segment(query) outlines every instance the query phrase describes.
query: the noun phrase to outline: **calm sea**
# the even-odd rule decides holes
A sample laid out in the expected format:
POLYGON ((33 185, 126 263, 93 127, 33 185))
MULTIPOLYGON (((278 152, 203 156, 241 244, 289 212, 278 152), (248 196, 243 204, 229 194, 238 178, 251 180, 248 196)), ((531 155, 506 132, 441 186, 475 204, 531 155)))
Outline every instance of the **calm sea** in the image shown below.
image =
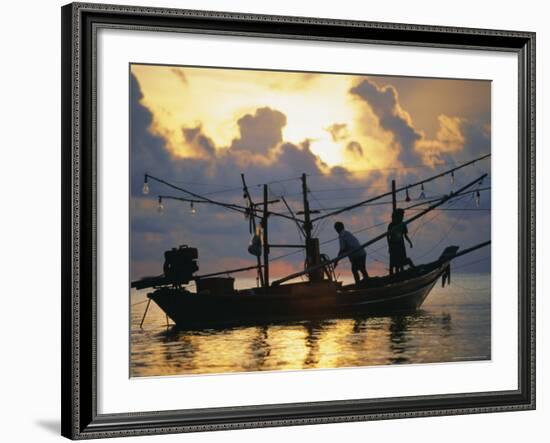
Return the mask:
POLYGON ((296 322, 264 326, 189 332, 177 331, 172 325, 168 325, 165 314, 152 302, 141 330, 139 326, 146 306, 146 291, 131 292, 131 348, 130 371, 132 377, 187 374, 194 374, 348 367, 378 365, 486 360, 491 359, 491 299, 489 274, 453 274, 452 286, 443 288, 438 282, 418 312, 412 315, 296 322))

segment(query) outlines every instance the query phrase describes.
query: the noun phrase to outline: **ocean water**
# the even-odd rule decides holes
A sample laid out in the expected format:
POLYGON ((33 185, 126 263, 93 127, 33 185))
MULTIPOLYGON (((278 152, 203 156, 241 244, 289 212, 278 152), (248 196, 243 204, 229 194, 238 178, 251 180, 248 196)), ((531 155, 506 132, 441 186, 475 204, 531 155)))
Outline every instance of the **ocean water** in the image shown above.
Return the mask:
POLYGON ((256 327, 233 328, 224 330, 179 331, 174 328, 160 309, 152 301, 142 328, 140 324, 147 304, 146 291, 136 291, 131 294, 130 376, 135 377, 237 372, 336 368, 381 365, 490 360, 491 356, 491 295, 489 274, 454 274, 451 285, 444 288, 438 283, 431 292, 421 308, 415 314, 386 317, 364 317, 294 322, 256 327))

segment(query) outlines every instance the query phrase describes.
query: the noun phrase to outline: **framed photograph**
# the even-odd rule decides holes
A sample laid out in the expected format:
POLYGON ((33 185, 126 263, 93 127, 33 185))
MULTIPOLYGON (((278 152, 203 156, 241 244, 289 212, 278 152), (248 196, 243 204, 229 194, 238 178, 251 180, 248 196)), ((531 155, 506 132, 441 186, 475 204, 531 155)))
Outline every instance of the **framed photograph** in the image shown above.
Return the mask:
POLYGON ((62 7, 62 434, 71 439, 94 438, 535 409, 535 34, 527 32, 443 27, 75 3, 62 7))

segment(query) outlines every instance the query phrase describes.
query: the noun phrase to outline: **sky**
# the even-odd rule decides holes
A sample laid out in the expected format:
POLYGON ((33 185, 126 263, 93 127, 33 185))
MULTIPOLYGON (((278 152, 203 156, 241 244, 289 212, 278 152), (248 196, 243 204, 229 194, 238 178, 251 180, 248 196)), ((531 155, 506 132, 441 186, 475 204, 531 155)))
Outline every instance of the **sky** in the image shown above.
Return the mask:
MULTIPOLYGON (((162 273, 163 251, 182 244, 199 248, 199 275, 254 264, 256 259, 246 251, 251 237, 248 221, 239 213, 215 205, 196 203, 193 214, 189 203, 163 198, 163 212, 158 212, 158 196, 191 197, 149 179, 150 194, 142 195, 144 174, 155 176, 193 193, 224 202, 245 205, 240 174, 244 172, 253 200, 262 201, 262 185, 267 182, 270 200, 284 197, 294 212, 302 210, 300 176, 307 173, 310 207, 322 214, 388 191, 394 178, 399 188, 491 152, 491 81, 401 77, 370 75, 269 71, 132 64, 130 68, 131 256, 131 279, 162 273)), ((479 208, 474 193, 455 199, 408 226, 414 246, 408 254, 418 264, 436 259, 447 245, 457 245, 465 248, 491 238, 490 190, 481 190, 479 208)), ((385 231, 391 216, 391 199, 383 199, 376 205, 366 206, 321 220, 313 228, 321 243, 321 252, 333 257, 339 252, 333 222, 340 221, 363 242, 385 231)), ((397 195, 401 208, 415 203, 423 191, 428 198, 442 196, 488 172, 488 177, 475 187, 490 188, 490 157, 456 172, 453 181, 449 175, 409 191, 410 203, 405 202, 405 191, 397 195)), ((271 277, 276 278, 303 269, 303 252, 286 249, 271 249, 271 277)), ((270 216, 269 240, 277 244, 301 242, 298 231, 293 222, 270 216)), ((484 249, 455 261, 457 272, 486 272, 490 271, 490 249, 484 249)), ((387 274, 387 245, 380 241, 367 249, 367 268, 372 275, 387 274)), ((342 278, 350 278, 349 263, 342 263, 338 270, 342 278)), ((271 205, 273 212, 289 213, 283 202, 271 205)), ((253 271, 234 275, 238 280, 255 276, 253 271)), ((415 215, 415 210, 408 210, 405 218, 415 215)))

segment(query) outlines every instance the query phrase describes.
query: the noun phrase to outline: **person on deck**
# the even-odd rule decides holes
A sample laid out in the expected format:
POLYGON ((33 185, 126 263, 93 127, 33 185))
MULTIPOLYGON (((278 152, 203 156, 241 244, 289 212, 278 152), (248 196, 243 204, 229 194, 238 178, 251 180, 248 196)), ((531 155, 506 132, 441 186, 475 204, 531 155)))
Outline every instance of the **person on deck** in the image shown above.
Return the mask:
MULTIPOLYGON (((348 257, 351 264, 351 268, 354 278, 356 284, 361 281, 360 273, 363 279, 369 278, 366 268, 366 252, 354 235, 344 229, 344 224, 339 221, 334 224, 334 228, 338 234, 340 246, 338 256, 349 253, 348 257)), ((335 260, 334 267, 338 266, 338 260, 335 260)))
POLYGON ((387 238, 390 260, 390 275, 402 272, 406 264, 413 268, 415 267, 411 259, 407 257, 405 245, 405 241, 406 239, 412 249, 413 245, 408 235, 407 225, 403 222, 404 216, 404 210, 399 208, 392 213, 392 220, 387 229, 387 238))

